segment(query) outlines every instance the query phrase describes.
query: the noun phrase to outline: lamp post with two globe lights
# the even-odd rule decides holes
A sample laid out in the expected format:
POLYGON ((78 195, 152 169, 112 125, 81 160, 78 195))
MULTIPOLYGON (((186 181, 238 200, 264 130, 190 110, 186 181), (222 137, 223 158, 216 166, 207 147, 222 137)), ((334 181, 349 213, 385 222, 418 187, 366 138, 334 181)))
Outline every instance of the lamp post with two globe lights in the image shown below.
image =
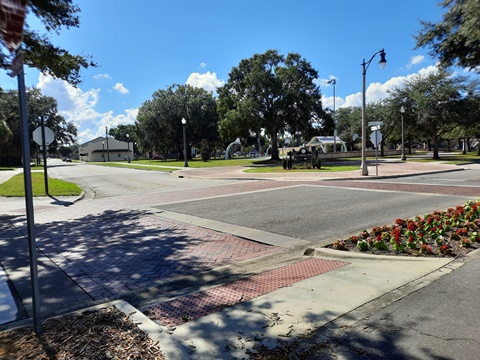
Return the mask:
POLYGON ((361 166, 362 176, 368 176, 368 170, 366 160, 366 116, 365 112, 366 108, 366 72, 368 68, 374 57, 378 54, 380 54, 380 58, 379 65, 382 70, 387 62, 385 58, 386 54, 383 48, 375 53, 373 55, 367 63, 364 58, 362 65, 362 147, 361 152, 362 156, 362 162, 361 166))

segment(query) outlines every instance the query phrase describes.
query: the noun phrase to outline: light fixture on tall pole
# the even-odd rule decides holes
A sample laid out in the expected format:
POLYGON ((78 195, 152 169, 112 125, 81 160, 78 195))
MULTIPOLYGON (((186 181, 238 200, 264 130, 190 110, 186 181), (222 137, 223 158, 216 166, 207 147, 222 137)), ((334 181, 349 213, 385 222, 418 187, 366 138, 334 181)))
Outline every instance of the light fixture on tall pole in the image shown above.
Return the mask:
POLYGON ((107 153, 107 159, 108 163, 110 161, 109 152, 109 146, 108 137, 107 126, 105 126, 106 137, 107 153))
POLYGON ((366 160, 366 116, 365 112, 366 106, 366 72, 371 62, 376 55, 380 53, 380 58, 379 65, 382 70, 385 66, 387 61, 386 61, 384 49, 382 49, 373 54, 373 55, 367 63, 364 58, 362 65, 362 128, 362 150, 361 148, 362 156, 362 162, 361 166, 362 176, 368 176, 368 170, 366 160))
POLYGON ((102 141, 102 154, 103 162, 105 162, 105 143, 106 142, 102 141))
POLYGON ((401 134, 402 140, 401 148, 402 154, 401 159, 402 161, 406 161, 405 151, 404 132, 404 116, 405 110, 404 106, 401 106, 400 110, 402 119, 401 128, 401 134))
POLYGON ((182 118, 181 122, 183 126, 183 133, 184 151, 184 167, 188 167, 187 153, 187 149, 186 132, 186 119, 184 118, 182 118))
MULTIPOLYGON (((333 107, 334 123, 336 129, 336 117, 335 98, 336 98, 335 91, 336 79, 332 79, 328 81, 328 84, 332 84, 333 86, 333 107)), ((334 130, 334 152, 336 152, 336 130, 334 130)))
POLYGON ((132 162, 130 160, 129 140, 129 134, 126 134, 127 140, 127 151, 128 163, 132 162))

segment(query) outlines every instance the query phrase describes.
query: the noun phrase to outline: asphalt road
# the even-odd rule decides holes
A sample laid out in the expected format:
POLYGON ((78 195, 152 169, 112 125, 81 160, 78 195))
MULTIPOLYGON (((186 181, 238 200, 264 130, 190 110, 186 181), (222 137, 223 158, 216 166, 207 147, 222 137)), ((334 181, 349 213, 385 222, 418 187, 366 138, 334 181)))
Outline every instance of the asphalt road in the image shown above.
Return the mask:
MULTIPOLYGON (((192 179, 181 179, 172 176, 166 172, 141 170, 84 164, 74 163, 64 163, 58 159, 50 159, 48 163, 49 173, 54 177, 78 184, 82 189, 92 191, 96 199, 112 197, 120 197, 133 194, 155 194, 167 192, 208 187, 212 186, 212 180, 192 179)), ((220 180, 213 182, 217 186, 232 183, 232 181, 220 180)))
POLYGON ((96 200, 108 201, 114 198, 125 200, 125 207, 151 206, 157 209, 194 216, 315 242, 323 241, 354 234, 374 226, 390 225, 398 218, 408 218, 461 204, 470 199, 476 199, 480 193, 480 169, 474 168, 465 171, 380 180, 296 182, 237 180, 222 180, 177 178, 168 173, 80 164, 66 164, 56 161, 49 169, 54 176, 74 182, 86 189, 91 189, 96 200))

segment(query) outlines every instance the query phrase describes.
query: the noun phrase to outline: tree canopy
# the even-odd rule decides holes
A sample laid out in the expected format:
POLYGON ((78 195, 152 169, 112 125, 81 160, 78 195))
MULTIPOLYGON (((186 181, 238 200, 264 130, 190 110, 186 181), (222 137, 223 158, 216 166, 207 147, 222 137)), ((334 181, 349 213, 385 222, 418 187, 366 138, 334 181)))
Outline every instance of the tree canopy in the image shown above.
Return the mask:
POLYGON ((212 93, 200 88, 196 88, 189 85, 173 85, 164 90, 158 90, 152 95, 152 99, 143 103, 138 112, 136 124, 139 137, 139 145, 144 151, 154 150, 165 154, 183 148, 182 119, 185 117, 188 143, 199 148, 202 140, 215 141, 219 135, 217 129, 218 123, 217 119, 216 103, 212 93))
MULTIPOLYGON (((90 56, 82 55, 73 55, 66 50, 56 46, 51 42, 47 34, 43 34, 37 31, 32 30, 26 22, 24 27, 23 44, 24 64, 30 67, 35 68, 44 73, 66 81, 75 86, 81 83, 81 78, 80 71, 89 67, 95 67, 96 65, 90 58, 90 56)), ((45 27, 46 32, 54 32, 58 34, 63 28, 79 27, 80 23, 78 15, 80 8, 72 3, 72 0, 29 0, 27 3, 27 12, 32 13, 38 18, 45 27)), ((5 46, 1 42, 0 47, 0 68, 9 70, 11 61, 11 57, 5 46)))
POLYGON ((320 88, 313 82, 318 76, 316 70, 304 59, 298 53, 289 53, 286 57, 280 54, 275 50, 269 50, 262 54, 255 54, 250 58, 241 60, 238 66, 232 68, 227 83, 222 87, 218 89, 218 104, 221 135, 231 137, 227 141, 232 141, 237 137, 246 137, 248 133, 257 133, 263 130, 270 136, 272 147, 272 159, 279 159, 278 148, 278 135, 288 131, 291 135, 308 133, 313 123, 323 117, 320 88))
POLYGON ((428 74, 419 74, 414 76, 408 80, 404 87, 396 89, 391 92, 390 100, 398 104, 404 104, 408 116, 415 118, 416 134, 426 134, 430 139, 434 145, 433 159, 438 159, 438 143, 441 136, 450 132, 457 127, 464 121, 463 116, 463 104, 468 88, 467 78, 460 76, 455 76, 452 72, 445 70, 440 70, 436 72, 428 74))
POLYGON ((430 55, 434 58, 438 58, 443 66, 447 67, 454 65, 475 70, 476 72, 480 72, 480 28, 480 2, 477 0, 444 0, 440 3, 446 10, 441 22, 435 23, 425 21, 421 21, 422 29, 415 37, 417 42, 416 48, 427 47, 431 48, 430 55))
MULTIPOLYGON (((58 114, 57 103, 53 97, 43 96, 39 89, 28 89, 26 96, 27 105, 29 134, 38 126, 43 119, 45 126, 50 128, 55 134, 55 141, 50 145, 50 149, 72 144, 77 134, 77 130, 73 123, 64 121, 66 120, 58 114)), ((0 91, 0 164, 5 165, 21 165, 21 128, 19 119, 20 117, 18 103, 18 92, 13 90, 5 92, 0 91)), ((30 138, 32 155, 36 146, 30 138)))

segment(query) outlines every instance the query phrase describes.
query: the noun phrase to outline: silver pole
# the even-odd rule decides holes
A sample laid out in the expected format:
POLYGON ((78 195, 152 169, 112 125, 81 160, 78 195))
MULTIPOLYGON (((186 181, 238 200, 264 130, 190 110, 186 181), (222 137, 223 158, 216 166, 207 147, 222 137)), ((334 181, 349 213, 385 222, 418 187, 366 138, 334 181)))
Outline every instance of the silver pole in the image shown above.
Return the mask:
POLYGON ((32 186, 32 181, 30 163, 30 151, 27 112, 26 99, 26 93, 23 68, 17 76, 18 81, 21 124, 21 138, 23 153, 23 162, 24 184, 27 222, 29 257, 32 292, 33 318, 34 322, 34 330, 38 335, 42 333, 40 310, 40 296, 38 276, 37 259, 35 239, 35 229, 32 186))
POLYGON ((361 166, 362 172, 362 176, 368 176, 368 169, 366 161, 366 104, 366 64, 364 59, 362 66, 362 144, 361 155, 362 161, 361 166))
POLYGON ((402 119, 402 148, 401 146, 402 151, 402 155, 401 160, 404 161, 406 160, 405 151, 404 134, 404 110, 403 105, 401 109, 402 119))

